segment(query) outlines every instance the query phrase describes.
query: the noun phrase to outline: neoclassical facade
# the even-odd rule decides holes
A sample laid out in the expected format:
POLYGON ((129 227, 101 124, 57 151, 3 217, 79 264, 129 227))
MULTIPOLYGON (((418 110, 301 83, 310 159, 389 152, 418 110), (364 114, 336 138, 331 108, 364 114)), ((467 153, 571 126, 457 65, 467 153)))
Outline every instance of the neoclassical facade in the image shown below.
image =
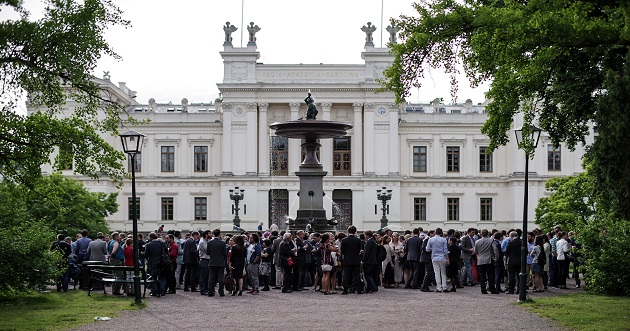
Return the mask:
MULTIPOLYGON (((524 177, 524 154, 513 141, 490 154, 484 153, 490 140, 479 131, 487 117, 484 104, 467 100, 464 104, 444 105, 439 100, 426 104, 394 104, 393 93, 376 93, 381 72, 394 60, 386 48, 376 48, 368 39, 361 55, 364 64, 266 64, 258 62, 260 57, 255 37, 243 48, 233 47, 227 31, 222 55, 224 65, 224 78, 218 85, 222 97, 211 104, 191 103, 184 99, 178 104, 159 104, 152 99, 146 104, 139 104, 131 97, 135 94, 122 83, 116 86, 107 79, 97 79, 108 95, 115 95, 137 119, 150 120, 150 124, 132 128, 146 135, 143 150, 136 167, 140 231, 151 231, 164 224, 166 229, 206 229, 216 227, 231 229, 234 207, 229 190, 244 190, 244 198, 239 205, 242 228, 253 230, 260 221, 267 226, 276 221, 282 225, 287 217, 295 217, 297 206, 298 179, 295 175, 302 158, 301 142, 274 136, 269 124, 306 117, 306 92, 311 91, 319 112, 318 118, 350 123, 353 127, 344 138, 322 140, 319 157, 328 174, 324 179, 324 209, 344 226, 355 224, 360 230, 380 228, 381 204, 375 194, 384 187, 392 191, 387 214, 388 224, 397 229, 409 229, 416 226, 464 229, 472 226, 505 229, 522 224, 524 177)), ((565 148, 554 149, 544 132, 534 158, 530 163, 529 218, 532 227, 537 200, 546 195, 544 184, 550 177, 571 175, 581 171, 582 147, 573 152, 565 148)), ((91 190, 118 193, 119 211, 108 219, 112 229, 129 231, 132 226, 130 181, 120 191, 106 179, 98 181, 75 175, 69 169, 65 175, 78 177, 91 190)), ((106 137, 111 144, 122 149, 118 138, 106 137)), ((521 118, 515 118, 515 126, 520 126, 521 118)))

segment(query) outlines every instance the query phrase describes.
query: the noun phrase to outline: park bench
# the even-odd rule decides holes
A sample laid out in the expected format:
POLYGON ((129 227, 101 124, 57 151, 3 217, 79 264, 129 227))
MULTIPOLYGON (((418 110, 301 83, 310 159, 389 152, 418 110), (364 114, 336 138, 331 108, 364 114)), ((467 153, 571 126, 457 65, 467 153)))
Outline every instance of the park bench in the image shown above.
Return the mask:
MULTIPOLYGON (((122 266, 100 265, 86 265, 89 273, 88 286, 88 296, 90 296, 93 289, 93 285, 95 282, 99 282, 103 284, 134 284, 133 274, 134 270, 134 266, 122 266), (114 271, 123 271, 126 273, 122 276, 116 276, 114 271)), ((140 268, 140 284, 144 287, 143 294, 143 298, 145 297, 147 288, 154 282, 149 275, 148 277, 144 268, 140 268)), ((104 294, 107 294, 105 285, 103 289, 104 294)))

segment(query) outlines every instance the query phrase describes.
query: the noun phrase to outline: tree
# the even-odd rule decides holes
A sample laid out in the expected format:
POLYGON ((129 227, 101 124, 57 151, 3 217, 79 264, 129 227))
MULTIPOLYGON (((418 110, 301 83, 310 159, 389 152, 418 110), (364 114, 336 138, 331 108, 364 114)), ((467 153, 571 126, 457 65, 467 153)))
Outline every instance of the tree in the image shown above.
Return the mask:
POLYGON ((59 255, 49 251, 58 233, 73 236, 86 227, 93 233, 109 231, 105 218, 118 210, 116 199, 117 193, 107 194, 100 192, 90 192, 78 181, 58 175, 39 178, 32 188, 26 188, 25 185, 7 181, 0 182, 0 257, 0 279, 4 279, 0 287, 0 294, 9 294, 13 291, 22 291, 41 287, 57 276, 58 271, 59 255))
POLYGON ((0 85, 2 89, 0 108, 0 176, 32 187, 41 175, 41 164, 51 163, 51 155, 57 155, 52 163, 56 170, 74 160, 74 171, 96 178, 106 175, 115 182, 120 183, 125 174, 122 163, 125 159, 123 152, 117 151, 102 138, 105 134, 115 134, 123 121, 134 121, 125 114, 124 108, 102 91, 94 80, 92 74, 98 59, 104 55, 120 58, 106 42, 103 33, 108 27, 115 25, 128 26, 129 22, 122 19, 120 10, 112 4, 112 0, 47 0, 43 19, 30 20, 29 14, 20 0, 0 0, 0 4, 20 14, 19 20, 5 19, 0 22, 0 85), (29 106, 40 110, 29 117, 19 113, 20 103, 27 94, 29 106))
POLYGON ((580 257, 585 262, 582 268, 584 275, 586 288, 596 292, 609 294, 630 296, 630 257, 627 253, 630 233, 630 222, 620 220, 611 215, 609 211, 609 205, 600 201, 594 189, 594 183, 597 177, 591 172, 591 167, 587 167, 586 171, 576 176, 549 179, 546 184, 546 190, 552 192, 549 197, 541 198, 536 209, 536 223, 546 230, 550 230, 557 225, 565 229, 574 230, 577 234, 577 241, 581 244, 580 257))
POLYGON ((116 201, 117 193, 90 192, 78 181, 59 175, 51 175, 41 179, 35 190, 30 191, 26 198, 30 205, 27 210, 32 219, 44 221, 49 228, 57 233, 61 233, 72 236, 84 229, 89 229, 91 233, 103 232, 107 233, 109 229, 105 218, 118 210, 118 205, 116 201))
MULTIPOLYGON (((630 35, 628 25, 630 13, 628 1, 612 0, 587 1, 583 0, 547 0, 533 1, 511 0, 428 0, 415 5, 419 17, 401 16, 391 22, 400 28, 401 43, 390 45, 395 58, 392 66, 384 71, 385 79, 381 81, 382 89, 394 91, 397 103, 403 101, 412 87, 420 87, 419 80, 427 68, 444 68, 456 83, 459 73, 457 64, 461 63, 472 87, 484 81, 492 81, 487 96, 491 102, 487 105, 488 119, 481 131, 491 139, 490 150, 507 143, 514 115, 522 111, 524 118, 524 127, 527 131, 535 121, 547 132, 556 146, 563 141, 571 150, 579 143, 584 144, 592 122, 598 127, 598 140, 587 150, 586 159, 593 167, 596 191, 618 219, 630 220, 630 172, 625 161, 630 159, 630 104, 626 99, 630 92, 630 35)), ((532 142, 525 140, 520 146, 532 151, 532 142)))

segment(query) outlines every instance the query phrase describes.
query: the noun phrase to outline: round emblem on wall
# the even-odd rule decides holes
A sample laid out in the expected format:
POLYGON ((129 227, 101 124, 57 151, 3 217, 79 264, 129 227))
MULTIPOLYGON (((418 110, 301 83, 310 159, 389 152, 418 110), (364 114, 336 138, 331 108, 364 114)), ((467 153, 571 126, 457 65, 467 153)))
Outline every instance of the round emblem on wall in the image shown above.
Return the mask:
POLYGON ((243 108, 239 107, 235 109, 234 113, 239 116, 243 114, 244 112, 243 108))
POLYGON ((385 116, 387 112, 386 108, 382 107, 379 107, 376 111, 376 113, 380 116, 385 116))

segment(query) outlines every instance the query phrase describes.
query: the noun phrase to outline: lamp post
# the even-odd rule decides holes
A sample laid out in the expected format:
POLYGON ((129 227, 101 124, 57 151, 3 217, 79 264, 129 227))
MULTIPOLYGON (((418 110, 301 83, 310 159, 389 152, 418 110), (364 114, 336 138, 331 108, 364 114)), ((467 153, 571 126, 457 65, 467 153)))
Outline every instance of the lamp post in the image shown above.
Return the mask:
POLYGON ((240 210, 239 205, 239 201, 243 200, 244 196, 244 191, 243 189, 239 189, 239 187, 235 187, 234 189, 229 189, 230 199, 234 201, 233 212, 235 215, 233 222, 235 226, 240 227, 240 223, 239 210, 240 210))
POLYGON ((377 199, 381 200, 383 206, 382 207, 382 217, 380 220, 381 224, 380 225, 382 229, 388 225, 388 221, 386 216, 386 212, 388 211, 387 201, 391 200, 392 194, 392 190, 388 190, 386 187, 382 187, 382 189, 381 190, 377 190, 377 199))
POLYGON ((138 226, 137 225, 137 207, 135 177, 135 166, 136 156, 141 153, 141 151, 144 135, 133 130, 120 134, 124 152, 130 156, 132 180, 132 210, 133 218, 132 216, 133 228, 133 248, 134 270, 134 274, 133 278, 134 282, 134 288, 135 304, 140 306, 141 302, 140 277, 139 266, 138 226))
POLYGON ((526 271, 528 248, 527 235, 528 231, 527 227, 528 205, 528 182, 529 162, 530 156, 537 147, 542 130, 532 125, 515 129, 517 145, 522 147, 525 152, 525 171, 524 192, 522 233, 521 258, 521 268, 519 276, 519 297, 518 302, 523 303, 526 301, 526 271))

